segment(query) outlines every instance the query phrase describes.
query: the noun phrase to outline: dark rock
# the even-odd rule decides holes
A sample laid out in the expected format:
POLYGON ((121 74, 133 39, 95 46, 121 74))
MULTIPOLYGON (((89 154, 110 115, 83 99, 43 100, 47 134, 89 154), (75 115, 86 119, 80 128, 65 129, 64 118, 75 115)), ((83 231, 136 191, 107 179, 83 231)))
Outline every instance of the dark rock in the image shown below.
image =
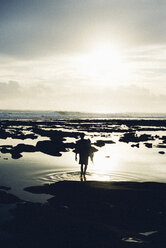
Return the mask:
POLYGON ((23 144, 18 144, 18 145, 14 147, 10 146, 4 146, 1 148, 1 152, 4 153, 10 153, 13 159, 18 159, 22 157, 21 153, 24 152, 36 152, 37 150, 37 148, 35 146, 23 144))
POLYGON ((165 152, 164 151, 160 151, 157 153, 161 154, 165 154, 165 152))
POLYGON ((66 181, 54 184, 27 188, 27 191, 31 192, 52 194, 54 197, 48 200, 48 204, 28 203, 17 204, 17 207, 12 212, 14 218, 4 226, 4 230, 11 234, 14 239, 1 240, 1 247, 12 247, 16 248, 21 247, 27 248, 32 247, 42 247, 74 248, 94 248, 98 247, 109 248, 111 247, 116 248, 136 247, 153 248, 166 247, 165 234, 165 221, 166 213, 165 209, 166 197, 166 185, 158 183, 111 182, 76 182, 66 181), (155 237, 151 235, 144 239, 143 236, 139 237, 145 243, 140 244, 126 243, 122 241, 127 237, 138 237, 137 234, 157 229, 158 233, 155 237))
POLYGON ((164 144, 159 144, 158 143, 157 148, 166 148, 166 145, 164 144))
POLYGON ((62 144, 65 145, 63 146, 67 149, 74 149, 76 145, 74 142, 69 143, 67 142, 62 144))
POLYGON ((114 225, 125 228, 125 227, 129 230, 140 232, 139 230, 153 230, 153 227, 158 228, 164 227, 165 223, 164 218, 157 213, 161 212, 165 213, 166 191, 166 184, 150 183, 138 183, 116 182, 112 183, 102 182, 85 182, 87 183, 77 182, 65 181, 49 185, 25 188, 27 191, 35 193, 45 193, 55 195, 55 197, 49 199, 48 202, 50 206, 54 207, 57 211, 62 210, 61 206, 68 206, 68 213, 72 216, 89 220, 109 225, 114 225))
POLYGON ((8 193, 4 191, 0 190, 0 203, 3 204, 10 204, 20 202, 22 201, 17 197, 12 194, 8 193))
POLYGON ((7 139, 8 136, 9 138, 10 133, 6 131, 3 129, 1 129, 0 132, 0 138, 3 139, 7 139))
POLYGON ((147 148, 152 148, 152 143, 144 143, 147 148))
POLYGON ((138 137, 139 141, 143 141, 154 140, 154 137, 150 135, 146 134, 142 134, 144 135, 141 135, 138 137))
POLYGON ((11 153, 12 159, 18 159, 22 157, 23 157, 23 155, 14 151, 11 153))
POLYGON ((32 134, 24 134, 24 133, 20 131, 21 129, 21 127, 18 131, 17 129, 15 129, 8 131, 7 131, 3 129, 0 130, 0 137, 1 139, 5 139, 9 137, 13 138, 14 139, 23 139, 21 140, 28 139, 35 139, 39 136, 32 134))
POLYGON ((132 144, 131 147, 135 147, 139 148, 139 143, 135 144, 132 144))
POLYGON ((63 141, 65 137, 67 137, 78 138, 80 134, 80 132, 69 132, 54 130, 46 130, 36 127, 34 129, 33 127, 33 132, 42 136, 45 136, 50 138, 51 140, 57 142, 55 141, 59 142, 57 141, 63 141))
POLYGON ((4 146, 1 148, 1 152, 4 153, 10 153, 13 159, 18 159, 22 157, 21 153, 24 152, 36 152, 37 150, 37 148, 35 146, 23 144, 18 144, 18 145, 14 147, 10 146, 4 146))
POLYGON ((138 136, 137 135, 135 132, 127 132, 129 133, 125 133, 119 140, 119 141, 128 143, 129 142, 139 142, 151 140, 154 140, 154 137, 150 135, 145 134, 138 136))
POLYGON ((99 147, 105 146, 105 144, 114 144, 115 142, 111 140, 98 140, 93 144, 99 147))
POLYGON ((22 139, 23 140, 28 139, 32 139, 33 140, 38 138, 38 136, 33 134, 21 134, 17 135, 12 135, 11 137, 14 139, 22 139))
POLYGON ((105 146, 105 142, 101 140, 98 140, 93 144, 99 147, 105 146))
POLYGON ((36 194, 49 194, 54 195, 56 194, 54 184, 45 184, 42 186, 32 186, 24 188, 25 191, 30 192, 36 194))
POLYGON ((161 139, 166 140, 166 136, 164 134, 161 138, 161 139))
POLYGON ((159 139, 163 140, 163 144, 166 144, 166 136, 163 136, 159 139))
POLYGON ((126 143, 131 142, 138 142, 138 140, 135 133, 126 133, 118 140, 122 142, 128 142, 126 143))
POLYGON ((12 188, 4 186, 0 186, 0 190, 10 190, 12 188))
POLYGON ((55 210, 52 206, 48 205, 44 205, 33 203, 28 203, 24 204, 17 204, 17 208, 13 212, 14 219, 8 223, 5 227, 5 231, 11 234, 14 239, 10 238, 1 241, 2 247, 12 247, 16 248, 21 247, 27 248, 31 247, 34 248, 38 247, 42 248, 44 247, 73 248, 93 248, 97 247, 110 248, 110 241, 112 246, 112 247, 116 247, 121 248, 122 242, 118 237, 115 232, 105 225, 101 223, 90 220, 84 217, 71 216, 69 212, 61 206, 60 208, 55 210))
POLYGON ((37 151, 36 147, 32 145, 22 144, 18 144, 17 146, 13 147, 12 151, 16 152, 14 153, 30 152, 36 152, 37 151))
POLYGON ((63 152, 66 151, 65 147, 63 143, 64 142, 59 142, 57 143, 52 141, 46 140, 45 141, 41 141, 37 142, 36 147, 38 150, 39 151, 49 155, 56 156, 61 156, 61 153, 59 152, 63 152))
POLYGON ((0 149, 1 153, 6 154, 7 153, 11 153, 12 149, 12 147, 8 147, 10 148, 4 146, 0 149))

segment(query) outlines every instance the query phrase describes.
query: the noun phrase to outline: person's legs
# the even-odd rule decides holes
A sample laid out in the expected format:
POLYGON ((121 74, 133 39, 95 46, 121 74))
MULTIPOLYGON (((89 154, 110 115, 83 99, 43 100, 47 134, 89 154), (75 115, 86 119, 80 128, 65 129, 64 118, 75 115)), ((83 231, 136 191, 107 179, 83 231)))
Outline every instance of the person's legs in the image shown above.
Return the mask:
POLYGON ((84 176, 86 174, 87 166, 87 164, 85 164, 84 171, 84 176))
POLYGON ((81 164, 81 177, 83 174, 83 164, 81 164))

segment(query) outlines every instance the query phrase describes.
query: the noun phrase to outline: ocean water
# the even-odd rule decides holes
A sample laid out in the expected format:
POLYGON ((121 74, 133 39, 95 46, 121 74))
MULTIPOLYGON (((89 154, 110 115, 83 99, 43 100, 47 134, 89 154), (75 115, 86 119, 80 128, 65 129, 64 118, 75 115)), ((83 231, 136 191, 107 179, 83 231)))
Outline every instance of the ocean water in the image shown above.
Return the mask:
POLYGON ((29 111, 11 110, 0 110, 0 119, 10 119, 8 120, 15 119, 41 119, 39 120, 46 119, 57 119, 76 118, 136 118, 157 119, 166 119, 166 113, 89 113, 79 112, 51 111, 29 111))

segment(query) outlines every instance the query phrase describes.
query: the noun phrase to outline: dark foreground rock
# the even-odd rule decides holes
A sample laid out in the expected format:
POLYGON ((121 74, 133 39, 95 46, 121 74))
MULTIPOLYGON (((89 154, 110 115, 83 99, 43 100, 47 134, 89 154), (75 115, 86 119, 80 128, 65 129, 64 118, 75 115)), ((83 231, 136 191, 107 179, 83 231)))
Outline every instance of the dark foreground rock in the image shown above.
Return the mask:
POLYGON ((11 204, 21 202, 23 201, 16 196, 12 194, 5 192, 7 191, 3 191, 6 190, 8 190, 10 189, 6 187, 2 187, 1 185, 0 190, 1 188, 0 193, 0 204, 11 204), (5 189, 3 190, 2 189, 3 189, 5 189))
POLYGON ((0 186, 0 190, 10 190, 12 188, 4 186, 0 186))
POLYGON ((54 184, 26 188, 25 190, 34 193, 46 193, 54 196, 45 204, 33 203, 20 203, 12 212, 14 219, 4 225, 1 229, 9 234, 10 238, 4 239, 0 239, 0 243, 2 247, 26 247, 67 247, 83 247, 93 248, 92 247, 126 248, 130 247, 134 248, 138 247, 149 248, 162 248, 166 247, 165 235, 166 227, 166 185, 155 183, 129 183, 83 182, 65 181, 54 184))

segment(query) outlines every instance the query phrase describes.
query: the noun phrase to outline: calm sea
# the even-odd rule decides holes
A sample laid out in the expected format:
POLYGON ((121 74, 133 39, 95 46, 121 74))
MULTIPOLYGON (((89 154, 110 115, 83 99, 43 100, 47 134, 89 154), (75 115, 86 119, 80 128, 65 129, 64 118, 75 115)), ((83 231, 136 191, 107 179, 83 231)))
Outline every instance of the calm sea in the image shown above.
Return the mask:
POLYGON ((93 113, 75 112, 55 111, 30 111, 10 110, 0 110, 0 119, 56 119, 75 118, 136 118, 157 119, 166 119, 166 113, 106 113, 108 114, 100 113, 93 113))

